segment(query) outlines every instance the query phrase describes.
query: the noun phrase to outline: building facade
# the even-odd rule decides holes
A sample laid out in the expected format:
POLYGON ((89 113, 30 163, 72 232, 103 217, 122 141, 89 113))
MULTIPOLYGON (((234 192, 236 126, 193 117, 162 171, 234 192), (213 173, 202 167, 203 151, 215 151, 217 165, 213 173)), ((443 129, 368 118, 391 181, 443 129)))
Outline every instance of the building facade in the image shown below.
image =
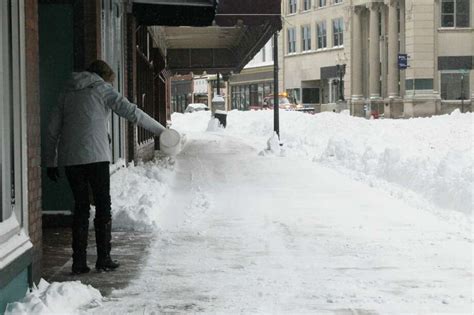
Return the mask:
POLYGON ((348 0, 341 1, 333 0, 284 0, 282 10, 286 17, 280 41, 282 47, 281 52, 283 56, 281 66, 284 89, 295 99, 306 106, 314 106, 315 112, 335 109, 340 110, 348 106, 343 101, 350 90, 350 85, 347 81, 347 75, 341 79, 340 72, 345 68, 349 70, 349 54, 350 40, 347 36, 350 16, 350 4, 348 0))
MULTIPOLYGON (((215 1, 211 0, 161 1, 129 0, 1 0, 0 5, 0 239, 0 313, 3 313, 7 304, 23 297, 29 288, 40 280, 43 263, 56 263, 42 261, 42 231, 49 215, 62 216, 49 222, 69 224, 74 204, 64 175, 58 183, 51 182, 46 175, 46 170, 42 165, 41 146, 47 130, 49 112, 57 103, 58 96, 72 71, 84 71, 93 60, 102 59, 108 62, 116 73, 115 88, 141 109, 164 125, 169 121, 171 110, 171 74, 198 71, 239 71, 272 35, 281 28, 280 0, 269 0, 253 9, 264 17, 243 14, 242 10, 251 6, 250 0, 237 4, 230 0, 215 1)), ((153 134, 114 115, 109 122, 112 156, 112 170, 128 161, 152 158, 158 145, 153 134)))
MULTIPOLYGON (((163 55, 153 49, 150 31, 138 25, 126 2, 119 0, 83 1, 67 0, 56 1, 45 0, 5 0, 0 3, 1 28, 0 35, 0 171, 0 314, 4 311, 7 304, 21 298, 30 286, 41 278, 42 262, 42 229, 50 216, 56 216, 54 222, 62 221, 66 226, 73 209, 73 201, 68 185, 63 176, 57 184, 49 181, 42 166, 41 145, 47 128, 49 112, 56 102, 64 83, 73 71, 83 71, 89 63, 96 59, 102 59, 108 62, 116 73, 115 87, 151 116, 165 124, 170 111, 167 93, 168 77, 163 77, 164 63, 163 55)), ((133 125, 114 115, 109 123, 109 131, 113 158, 112 165, 136 159, 146 159, 154 154, 155 147, 153 135, 133 125)))
POLYGON ((287 20, 282 30, 284 87, 304 102, 314 102, 321 111, 348 108, 357 116, 369 116, 374 112, 392 118, 437 115, 450 112, 456 108, 464 111, 471 110, 474 97, 473 67, 474 49, 474 6, 470 0, 284 0, 281 8, 287 20))
POLYGON ((228 90, 227 96, 228 109, 248 110, 254 108, 260 108, 263 104, 263 99, 273 93, 274 76, 273 47, 273 39, 268 42, 265 45, 245 67, 239 74, 234 74, 229 77, 227 86, 228 90))

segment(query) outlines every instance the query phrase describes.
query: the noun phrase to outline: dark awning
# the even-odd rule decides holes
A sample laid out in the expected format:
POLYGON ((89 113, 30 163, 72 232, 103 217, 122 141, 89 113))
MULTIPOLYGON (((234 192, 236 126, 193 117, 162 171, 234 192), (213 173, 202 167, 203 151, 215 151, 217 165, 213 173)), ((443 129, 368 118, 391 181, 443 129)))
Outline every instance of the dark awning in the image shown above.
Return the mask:
POLYGON ((216 0, 133 0, 133 12, 137 19, 137 23, 141 25, 145 25, 149 26, 154 25, 179 26, 210 26, 215 17, 216 9, 216 0))
POLYGON ((200 73, 204 72, 211 73, 221 72, 222 73, 239 72, 271 38, 274 33, 281 29, 281 15, 280 0, 218 0, 214 24, 206 27, 166 26, 153 26, 152 30, 157 44, 162 50, 166 56, 167 68, 174 73, 184 74, 189 72, 200 73))

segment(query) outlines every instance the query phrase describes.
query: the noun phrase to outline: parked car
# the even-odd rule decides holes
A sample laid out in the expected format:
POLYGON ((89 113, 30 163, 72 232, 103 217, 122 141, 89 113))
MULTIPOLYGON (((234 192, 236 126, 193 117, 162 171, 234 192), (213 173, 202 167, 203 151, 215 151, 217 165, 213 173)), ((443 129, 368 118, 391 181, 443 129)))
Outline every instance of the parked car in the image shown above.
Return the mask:
MULTIPOLYGON (((287 93, 279 93, 278 97, 279 99, 279 107, 280 109, 289 110, 301 110, 305 108, 300 104, 298 104, 293 100, 289 98, 287 93)), ((273 109, 274 100, 274 96, 272 95, 268 95, 270 96, 265 97, 263 103, 263 108, 266 108, 273 109)))
POLYGON ((190 103, 185 110, 185 113, 190 113, 198 111, 208 111, 209 109, 207 105, 202 103, 190 103))

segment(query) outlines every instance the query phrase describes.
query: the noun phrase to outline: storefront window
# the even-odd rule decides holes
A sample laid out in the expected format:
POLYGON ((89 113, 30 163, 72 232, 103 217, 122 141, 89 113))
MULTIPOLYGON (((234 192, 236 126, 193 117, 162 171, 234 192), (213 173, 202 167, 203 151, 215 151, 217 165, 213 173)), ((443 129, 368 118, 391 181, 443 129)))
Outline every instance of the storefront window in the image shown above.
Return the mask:
POLYGON ((470 92, 469 90, 470 82, 469 73, 454 72, 452 73, 441 73, 441 98, 444 100, 463 100, 469 99, 470 92))
POLYGON ((251 85, 250 86, 250 95, 249 106, 257 106, 259 105, 258 100, 258 86, 257 84, 253 84, 251 85))
POLYGON ((300 90, 299 88, 296 88, 292 89, 287 89, 286 91, 290 100, 290 101, 300 103, 301 101, 301 97, 300 90))
POLYGON ((315 104, 319 103, 319 88, 303 88, 302 91, 302 98, 303 104, 315 104))
POLYGON ((263 89, 264 91, 264 85, 262 84, 258 84, 258 104, 261 105, 263 104, 263 99, 264 95, 262 94, 264 94, 263 89))
MULTIPOLYGON (((112 68, 116 74, 114 85, 119 92, 123 93, 124 88, 123 63, 123 34, 122 11, 121 4, 116 0, 101 0, 101 9, 102 57, 112 68)), ((112 137, 112 149, 113 161, 115 162, 120 158, 124 156, 124 149, 122 135, 123 119, 114 113, 111 117, 109 124, 109 132, 112 137)))
POLYGON ((21 167, 22 159, 21 155, 22 135, 21 115, 22 111, 21 95, 22 85, 22 74, 20 70, 22 54, 22 50, 20 38, 20 7, 18 1, 12 0, 0 2, 1 23, 0 34, 0 134, 0 223, 11 217, 14 210, 17 215, 17 219, 21 222, 22 218, 21 207, 21 202, 17 202, 16 197, 21 195, 21 167))
POLYGON ((0 60, 1 77, 0 96, 0 165, 0 173, 1 177, 0 182, 0 222, 10 217, 11 214, 10 199, 11 194, 9 188, 11 184, 10 166, 11 162, 11 138, 10 134, 11 128, 11 109, 12 105, 11 84, 12 83, 11 70, 12 63, 11 56, 12 47, 10 38, 11 34, 11 21, 7 18, 2 18, 11 15, 11 1, 2 1, 0 5, 1 17, 1 30, 0 39, 1 43, 0 60))

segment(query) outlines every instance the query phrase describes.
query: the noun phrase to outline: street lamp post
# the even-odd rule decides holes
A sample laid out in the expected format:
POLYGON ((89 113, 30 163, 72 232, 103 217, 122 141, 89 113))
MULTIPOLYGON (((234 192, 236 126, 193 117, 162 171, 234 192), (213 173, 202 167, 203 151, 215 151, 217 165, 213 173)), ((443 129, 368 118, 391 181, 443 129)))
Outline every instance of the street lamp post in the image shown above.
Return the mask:
POLYGON ((216 95, 220 95, 220 74, 221 73, 217 72, 217 91, 216 95))
POLYGON ((464 113, 464 74, 462 74, 461 77, 461 113, 464 113))
POLYGON ((280 140, 279 116, 279 93, 278 88, 279 90, 278 71, 279 71, 278 66, 278 35, 277 31, 274 35, 274 42, 273 53, 274 59, 273 57, 274 63, 274 117, 274 130, 277 134, 280 140))
POLYGON ((337 75, 339 79, 338 85, 339 89, 339 101, 345 101, 343 87, 343 78, 345 74, 346 69, 346 65, 344 64, 338 64, 337 63, 336 68, 337 75))

